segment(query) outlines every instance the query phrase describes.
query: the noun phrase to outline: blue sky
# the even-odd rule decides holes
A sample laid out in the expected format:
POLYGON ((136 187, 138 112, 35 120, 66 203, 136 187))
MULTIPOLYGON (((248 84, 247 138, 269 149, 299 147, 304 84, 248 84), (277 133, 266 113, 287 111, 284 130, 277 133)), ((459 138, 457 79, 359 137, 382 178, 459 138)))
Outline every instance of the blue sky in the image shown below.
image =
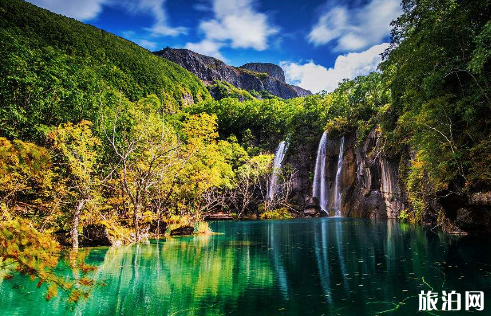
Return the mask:
POLYGON ((284 69, 289 82, 317 92, 323 90, 332 91, 340 80, 366 74, 375 70, 380 60, 380 54, 388 45, 390 30, 390 22, 401 13, 399 0, 310 0, 298 1, 276 0, 28 0, 39 6, 93 25, 128 39, 152 51, 167 47, 189 48, 194 51, 219 58, 234 66, 239 66, 248 62, 269 62, 281 65, 284 69))

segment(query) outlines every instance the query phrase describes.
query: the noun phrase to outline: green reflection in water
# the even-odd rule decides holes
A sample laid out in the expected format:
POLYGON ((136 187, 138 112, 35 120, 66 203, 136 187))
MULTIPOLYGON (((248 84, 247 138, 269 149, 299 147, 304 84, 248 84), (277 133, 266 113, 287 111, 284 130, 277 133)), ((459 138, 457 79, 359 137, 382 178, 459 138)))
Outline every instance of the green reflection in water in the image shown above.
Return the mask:
POLYGON ((0 285, 0 315, 269 315, 377 315, 414 315, 418 309, 417 294, 422 290, 455 290, 461 293, 471 290, 486 291, 485 311, 491 307, 489 299, 491 284, 491 246, 486 242, 463 237, 458 238, 434 233, 428 230, 391 221, 375 221, 356 219, 330 218, 284 221, 232 222, 213 223, 212 228, 221 235, 174 238, 120 248, 92 248, 87 260, 98 267, 96 281, 105 285, 96 287, 87 301, 83 301, 69 311, 62 295, 47 303, 33 282, 20 278, 3 281, 0 285))

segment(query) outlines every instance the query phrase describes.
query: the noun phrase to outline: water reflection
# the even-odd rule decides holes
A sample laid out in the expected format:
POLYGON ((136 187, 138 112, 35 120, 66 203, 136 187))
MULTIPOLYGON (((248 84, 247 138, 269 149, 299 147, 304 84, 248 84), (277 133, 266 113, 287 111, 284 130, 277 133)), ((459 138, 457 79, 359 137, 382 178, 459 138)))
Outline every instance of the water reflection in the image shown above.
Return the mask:
MULTIPOLYGON (((0 285, 0 315, 28 315, 35 314, 68 315, 269 315, 370 315, 396 308, 396 315, 413 315, 419 306, 415 296, 422 290, 455 290, 462 293, 469 290, 488 291, 491 287, 491 270, 490 245, 470 238, 454 238, 444 235, 439 235, 419 227, 403 225, 394 221, 376 221, 341 218, 326 218, 305 220, 213 223, 213 229, 224 234, 219 235, 173 238, 122 248, 95 248, 90 251, 89 260, 98 267, 96 279, 105 286, 96 286, 89 300, 80 303, 71 311, 67 310, 62 294, 46 304, 33 283, 22 279, 4 280, 0 285)), ((489 294, 485 305, 489 305, 489 294)))
POLYGON ((320 223, 319 228, 314 230, 314 241, 315 253, 318 271, 321 284, 323 291, 328 302, 332 304, 332 296, 330 275, 329 264, 329 247, 328 230, 327 226, 328 222, 325 221, 320 223))
POLYGON ((283 264, 282 243, 282 232, 276 232, 275 229, 277 225, 271 224, 273 225, 268 225, 268 232, 267 236, 268 246, 268 250, 270 250, 270 255, 275 274, 278 281, 281 292, 284 298, 288 298, 288 284, 287 275, 283 264))

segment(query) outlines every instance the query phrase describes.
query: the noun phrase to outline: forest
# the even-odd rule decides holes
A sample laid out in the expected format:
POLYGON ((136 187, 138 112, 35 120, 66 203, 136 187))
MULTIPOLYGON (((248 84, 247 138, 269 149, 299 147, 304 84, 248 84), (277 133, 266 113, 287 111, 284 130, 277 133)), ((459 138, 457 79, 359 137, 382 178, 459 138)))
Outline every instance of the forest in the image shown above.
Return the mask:
POLYGON ((196 233, 210 233, 205 216, 212 213, 226 213, 235 218, 294 218, 299 208, 289 197, 293 168, 283 168, 279 181, 285 193, 272 202, 266 199, 275 148, 280 141, 287 139, 292 147, 300 143, 317 143, 320 134, 339 135, 354 132, 361 143, 373 128, 380 133, 383 144, 381 151, 390 156, 409 156, 410 165, 401 165, 400 175, 410 206, 400 214, 400 219, 415 224, 448 222, 448 214, 434 211, 431 205, 438 194, 462 196, 491 189, 491 1, 451 0, 402 0, 403 14, 392 23, 391 46, 385 53, 378 72, 341 82, 336 90, 305 97, 285 100, 259 92, 250 93, 220 82, 208 87, 188 71, 128 41, 96 28, 36 7, 20 0, 0 0, 0 267, 5 279, 24 273, 40 285, 47 283, 46 300, 56 296, 59 289, 68 292, 73 303, 87 296, 93 283, 90 277, 93 268, 84 262, 83 253, 67 252, 85 245, 84 230, 88 227, 104 227, 113 245, 137 243, 150 237, 169 234, 172 230, 191 226, 196 233), (69 280, 58 275, 56 267, 66 255, 73 270, 80 275, 69 280), (208 89, 218 90, 221 98, 213 99, 208 89))

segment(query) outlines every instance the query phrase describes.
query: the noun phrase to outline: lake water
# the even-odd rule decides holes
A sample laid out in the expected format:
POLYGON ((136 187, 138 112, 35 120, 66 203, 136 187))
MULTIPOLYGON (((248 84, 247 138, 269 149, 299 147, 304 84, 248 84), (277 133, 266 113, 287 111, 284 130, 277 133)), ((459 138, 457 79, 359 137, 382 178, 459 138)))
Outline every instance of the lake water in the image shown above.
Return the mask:
MULTIPOLYGON (((488 315, 491 310, 491 243, 485 240, 439 234, 430 230, 393 221, 380 221, 340 218, 325 218, 282 221, 211 222, 212 229, 220 235, 172 238, 120 248, 92 248, 87 260, 98 267, 95 278, 99 285, 94 288, 89 299, 69 308, 62 294, 47 303, 34 283, 20 277, 0 282, 0 315, 254 315, 415 315, 418 310, 418 293, 432 289, 437 292, 454 290, 462 294, 463 302, 465 291, 485 291, 485 311, 473 315, 488 315)), ((449 315, 469 315, 464 312, 454 312, 449 315)), ((437 316, 449 313, 436 312, 437 316)), ((441 308, 441 298, 436 307, 441 308)))

